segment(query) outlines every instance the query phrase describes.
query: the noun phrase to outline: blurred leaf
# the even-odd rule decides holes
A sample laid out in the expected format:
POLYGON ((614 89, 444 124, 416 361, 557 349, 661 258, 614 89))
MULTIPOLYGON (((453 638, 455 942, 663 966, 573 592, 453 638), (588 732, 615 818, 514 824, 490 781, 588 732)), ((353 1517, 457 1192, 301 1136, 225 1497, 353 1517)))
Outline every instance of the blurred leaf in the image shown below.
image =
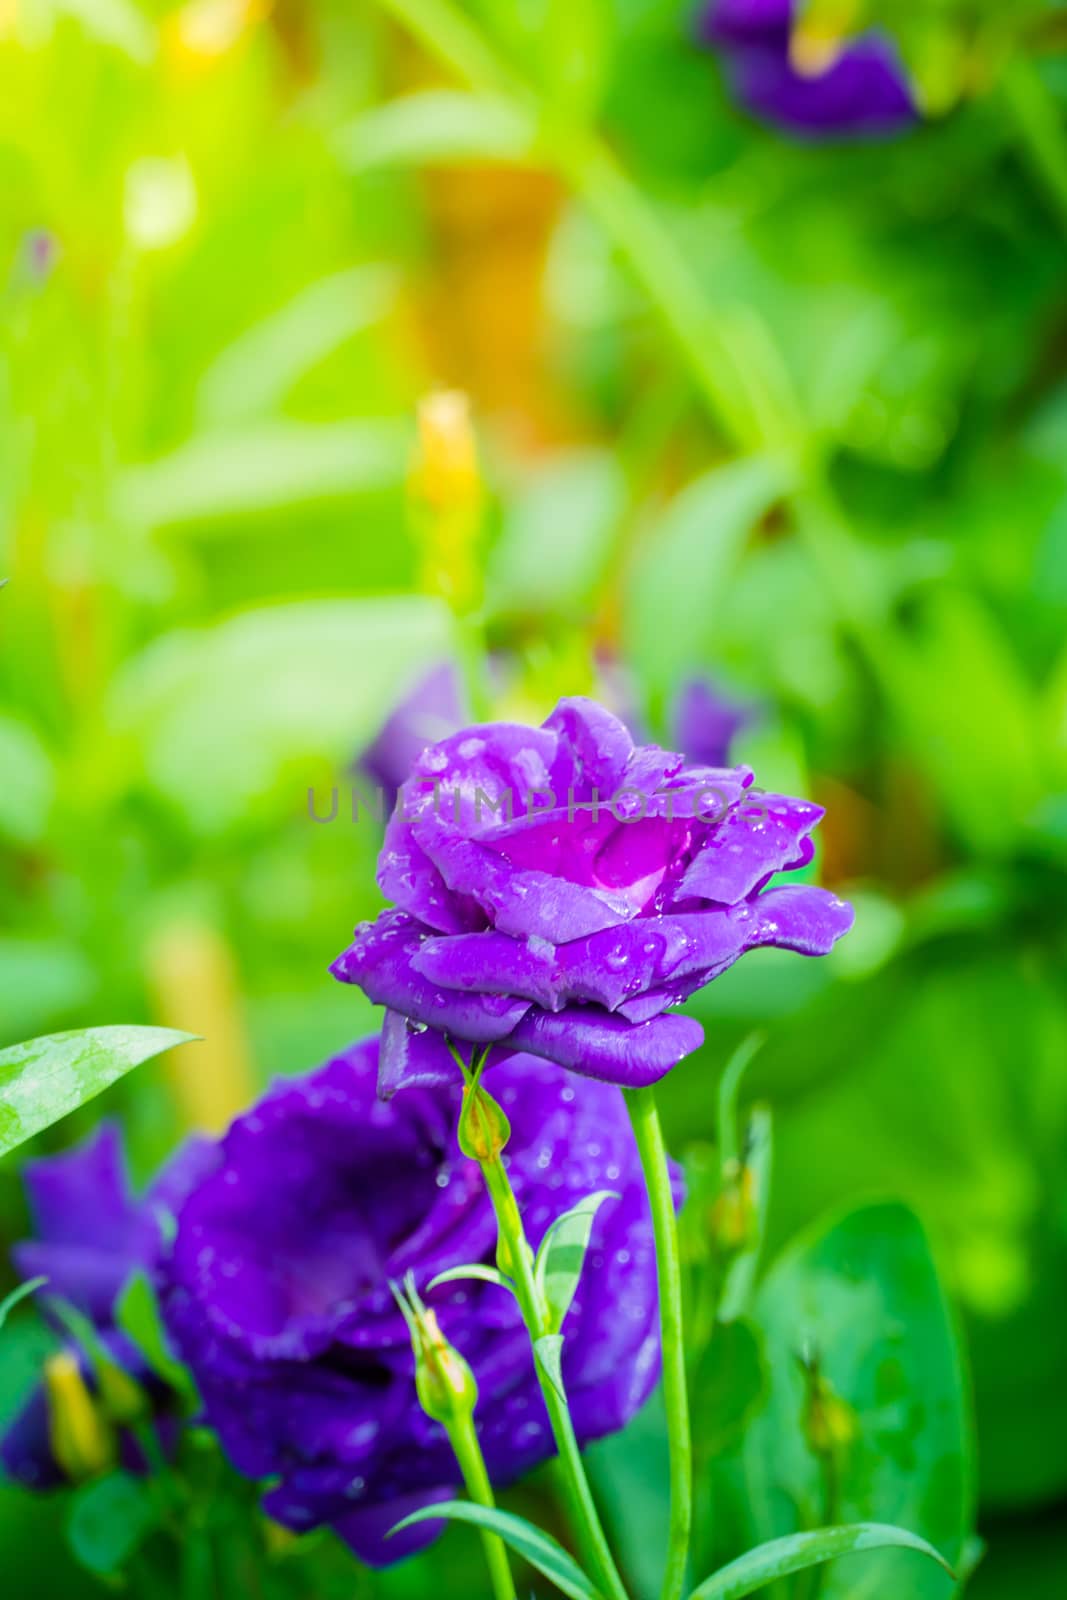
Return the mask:
POLYGON ((479 1263, 471 1263, 450 1268, 434 1277, 427 1286, 428 1292, 441 1285, 474 1279, 510 1289, 511 1285, 508 1279, 496 1269, 479 1263))
POLYGON ((566 1404, 566 1394, 562 1374, 562 1358, 564 1343, 563 1336, 557 1333, 543 1335, 535 1341, 533 1346, 537 1363, 548 1378, 560 1400, 566 1404))
POLYGON ((58 1017, 84 1006, 93 996, 97 987, 97 977, 87 956, 74 945, 56 940, 0 937, 0 1036, 14 1040, 21 1039, 58 1017))
POLYGON ((55 776, 51 759, 35 733, 25 724, 8 715, 0 713, 0 774, 4 775, 0 788, 0 837, 19 845, 36 844, 46 833, 55 787, 55 776))
POLYGON ((169 1029, 131 1026, 114 1026, 93 1028, 43 1037, 0 1051, 0 1155, 4 1154, 101 1092, 129 1070, 167 1049, 190 1040, 192 1036, 169 1029))
MULTIPOLYGON (((951 1571, 938 1553, 928 1543, 903 1529, 871 1523, 831 1527, 791 1535, 765 1544, 743 1556, 693 1590, 691 1600, 740 1600, 776 1580, 849 1554, 894 1547, 917 1552, 929 1557, 951 1575, 951 1571)), ((857 1596, 861 1588, 854 1587, 841 1592, 857 1596)))
POLYGON ((274 411, 303 376, 355 334, 380 320, 395 300, 396 277, 383 266, 360 266, 310 284, 279 310, 253 326, 225 348, 199 380, 198 411, 205 430, 246 422, 274 411))
POLYGON ((381 165, 448 165, 475 160, 520 163, 530 158, 536 146, 537 127, 532 117, 512 100, 503 96, 437 89, 408 94, 363 114, 337 136, 337 148, 342 160, 354 171, 381 165))
POLYGON ((710 1342, 701 1353, 691 1382, 691 1404, 694 1436, 698 1450, 705 1457, 719 1453, 736 1441, 746 1423, 765 1398, 768 1380, 759 1336, 752 1323, 741 1319, 716 1324, 710 1342))
POLYGON ((596 583, 602 578, 625 505, 625 489, 620 465, 605 452, 585 451, 558 456, 540 470, 513 500, 490 565, 490 596, 493 609, 499 612, 577 614, 592 604, 596 583))
POLYGON ((752 528, 780 494, 786 483, 783 467, 772 459, 757 458, 713 470, 687 487, 645 537, 627 573, 624 600, 624 628, 628 657, 641 672, 659 709, 679 683, 705 660, 715 636, 718 609, 723 606, 726 590, 752 528))
POLYGON ((603 1190, 585 1197, 552 1223, 545 1235, 538 1250, 534 1266, 535 1277, 549 1314, 549 1330, 556 1334, 562 1326, 577 1289, 583 1268, 596 1213, 606 1200, 620 1198, 615 1191, 603 1190))
POLYGON ((47 1277, 40 1276, 21 1284, 10 1292, 0 1303, 0 1328, 2 1328, 12 1310, 23 1300, 27 1298, 48 1282, 47 1277))
POLYGON ((191 1404, 196 1402, 196 1391, 189 1372, 181 1362, 172 1354, 152 1283, 145 1273, 137 1271, 129 1280, 123 1289, 115 1308, 115 1323, 131 1340, 145 1358, 151 1370, 191 1404))
MULTIPOLYGON (((305 602, 250 611, 205 630, 171 634, 128 663, 114 685, 113 718, 118 728, 137 740, 145 774, 152 785, 169 798, 200 831, 214 832, 239 823, 267 800, 290 816, 306 815, 308 788, 322 777, 322 762, 330 763, 330 782, 372 737, 419 672, 450 653, 452 625, 447 611, 434 600, 416 596, 391 599, 305 602), (284 777, 291 785, 285 794, 275 792, 284 777)), ((320 815, 331 809, 323 800, 320 815)))
POLYGON ((389 1532, 394 1533, 420 1523, 443 1519, 464 1522, 494 1533, 552 1582, 559 1591, 573 1600, 598 1600, 597 1591, 578 1565, 556 1540, 524 1519, 513 1514, 463 1501, 446 1501, 430 1505, 403 1519, 389 1532))
POLYGON ((196 438, 169 455, 147 464, 126 469, 117 484, 120 515, 134 526, 146 528, 251 517, 257 513, 359 494, 402 482, 406 468, 407 437, 404 429, 394 423, 369 421, 318 423, 274 421, 196 438))
POLYGON ((145 1480, 120 1471, 85 1485, 76 1491, 71 1502, 67 1528, 70 1543, 76 1557, 88 1570, 102 1576, 119 1572, 157 1522, 157 1513, 150 1486, 145 1480))

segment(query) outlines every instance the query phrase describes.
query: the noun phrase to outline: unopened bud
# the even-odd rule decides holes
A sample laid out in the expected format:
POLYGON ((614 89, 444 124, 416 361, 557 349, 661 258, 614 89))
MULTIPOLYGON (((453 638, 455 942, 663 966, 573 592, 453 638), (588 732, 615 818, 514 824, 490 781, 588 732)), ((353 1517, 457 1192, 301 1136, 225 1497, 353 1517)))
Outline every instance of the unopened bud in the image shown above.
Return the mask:
POLYGON ((457 1133, 460 1149, 466 1157, 483 1163, 497 1160, 509 1142, 511 1131, 509 1120, 500 1105, 484 1090, 477 1079, 472 1083, 465 1086, 457 1133))
POLYGON ((429 395, 418 408, 418 441, 411 469, 409 485, 421 551, 421 585, 425 590, 444 596, 459 614, 471 610, 481 601, 481 564, 476 547, 482 519, 482 482, 467 396, 460 391, 443 391, 429 395))
POLYGON ((94 1371, 99 1402, 109 1421, 120 1426, 130 1426, 143 1420, 150 1412, 148 1397, 139 1383, 117 1363, 104 1359, 98 1359, 95 1364, 94 1371))
POLYGON ((448 1341, 440 1328, 434 1311, 424 1305, 409 1274, 402 1291, 394 1284, 393 1292, 407 1324, 415 1357, 417 1395, 422 1409, 430 1418, 447 1426, 471 1417, 478 1397, 477 1383, 467 1361, 448 1341))
POLYGON ((812 1453, 825 1458, 837 1458, 849 1449, 858 1437, 859 1423, 855 1410, 837 1392, 830 1380, 823 1376, 813 1360, 803 1364, 807 1379, 803 1424, 805 1437, 812 1453))
POLYGON ((44 1380, 47 1398, 50 1446, 55 1460, 68 1479, 77 1483, 102 1475, 115 1465, 117 1458, 117 1443, 115 1434, 87 1386, 76 1356, 71 1351, 60 1351, 45 1361, 44 1380))
POLYGON ((751 1167, 734 1162, 725 1171, 722 1189, 711 1207, 709 1222, 709 1228, 713 1245, 720 1256, 729 1259, 753 1247, 757 1241, 758 1225, 754 1175, 751 1167))

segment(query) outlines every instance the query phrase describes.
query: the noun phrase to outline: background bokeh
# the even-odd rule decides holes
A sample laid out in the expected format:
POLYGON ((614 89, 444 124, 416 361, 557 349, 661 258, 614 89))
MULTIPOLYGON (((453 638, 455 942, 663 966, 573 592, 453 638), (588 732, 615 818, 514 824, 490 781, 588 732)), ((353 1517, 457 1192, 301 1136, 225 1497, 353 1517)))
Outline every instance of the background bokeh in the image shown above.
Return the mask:
MULTIPOLYGON (((195 0, 183 7, 118 0, 0 0, 0 725, 0 1044, 88 1023, 156 1021, 202 1033, 205 1043, 152 1064, 39 1143, 60 1148, 107 1110, 122 1116, 141 1176, 192 1126, 218 1127, 273 1074, 302 1070, 374 1024, 369 1006, 326 974, 356 919, 376 911, 374 819, 347 820, 351 764, 398 699, 438 660, 456 659, 482 712, 539 719, 561 693, 598 692, 667 742, 679 685, 698 673, 756 712, 734 747, 765 783, 825 804, 819 875, 856 900, 857 930, 825 962, 756 953, 693 1002, 708 1043, 665 1087, 676 1146, 711 1133, 716 1080, 733 1045, 755 1027, 767 1036, 747 1084, 776 1114, 772 1243, 846 1199, 902 1196, 924 1219, 967 1340, 975 1396, 986 1562, 968 1591, 978 1600, 1062 1594, 1067 1571, 1067 265, 1067 8, 920 0, 897 22, 926 114, 892 141, 810 143, 761 125, 737 107, 681 0, 468 5, 491 64, 452 39, 437 5, 320 0, 195 0), (477 431, 486 507, 481 530, 433 544, 410 472, 419 402, 441 386, 466 392, 477 431), (312 823, 306 793, 342 788, 338 820, 312 823)), ((0 1488, 0 1549, 11 1594, 102 1593, 64 1557, 53 1507, 0 1488)), ((40 1351, 41 1329, 21 1318, 0 1351, 2 1411, 11 1412, 40 1351)), ((17 1161, 0 1167, 0 1243, 26 1228, 17 1161)), ((414 1594, 397 1573, 367 1593, 414 1594)))

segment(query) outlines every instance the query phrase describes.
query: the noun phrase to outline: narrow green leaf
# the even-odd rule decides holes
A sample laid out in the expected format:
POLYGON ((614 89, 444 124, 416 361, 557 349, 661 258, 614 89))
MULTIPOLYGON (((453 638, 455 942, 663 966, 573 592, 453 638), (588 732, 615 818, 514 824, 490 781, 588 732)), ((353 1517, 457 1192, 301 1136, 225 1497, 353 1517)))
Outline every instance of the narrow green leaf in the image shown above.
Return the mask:
POLYGON ((552 1223, 543 1239, 535 1260, 535 1277, 549 1313, 549 1332, 558 1333, 576 1292, 583 1266, 595 1215, 604 1200, 619 1197, 615 1191, 602 1190, 586 1197, 552 1223))
POLYGON ((138 1026, 112 1026, 86 1029, 37 1038, 0 1051, 0 1156, 6 1153, 100 1093, 128 1071, 165 1050, 195 1037, 166 1028, 138 1026))
POLYGON ((473 1263, 448 1269, 434 1277, 428 1285, 428 1291, 440 1285, 473 1279, 491 1283, 510 1290, 512 1286, 509 1280, 498 1269, 478 1263, 473 1263))
POLYGON ((438 165, 473 160, 513 164, 528 160, 536 147, 537 128, 533 117, 505 96, 444 89, 432 89, 406 95, 362 115, 342 132, 338 140, 339 157, 351 170, 360 171, 379 166, 438 165))
POLYGON ((152 1370, 166 1382, 191 1405, 197 1402, 196 1390, 188 1371, 174 1356, 170 1350, 153 1286, 145 1273, 137 1272, 132 1276, 120 1295, 115 1312, 116 1323, 130 1338, 144 1356, 152 1370))
POLYGON ((73 1497, 67 1527, 68 1537, 74 1554, 82 1565, 98 1575, 108 1575, 120 1570, 157 1522, 157 1514, 150 1488, 145 1481, 125 1472, 116 1472, 83 1486, 73 1497))
POLYGON ((419 1523, 441 1519, 465 1522, 497 1535, 513 1550, 524 1558, 571 1600, 599 1600, 598 1592, 579 1566, 557 1541, 522 1517, 496 1509, 489 1509, 466 1501, 450 1501, 428 1506, 405 1518, 392 1529, 389 1536, 419 1523))
POLYGON ((902 1529, 880 1524, 867 1523, 838 1527, 830 1527, 792 1535, 762 1545, 733 1562, 699 1586, 689 1600, 740 1600, 776 1580, 845 1555, 893 1547, 913 1550, 935 1561, 952 1578, 952 1570, 937 1551, 923 1539, 902 1529))
POLYGON ((537 1361, 561 1400, 566 1404, 566 1395, 563 1383, 561 1364, 563 1347, 563 1336, 557 1333, 545 1335, 534 1341, 533 1347, 537 1361))
POLYGON ((0 1329, 4 1325, 10 1312, 21 1302, 47 1283, 47 1278, 40 1276, 26 1282, 13 1289, 0 1303, 0 1329))

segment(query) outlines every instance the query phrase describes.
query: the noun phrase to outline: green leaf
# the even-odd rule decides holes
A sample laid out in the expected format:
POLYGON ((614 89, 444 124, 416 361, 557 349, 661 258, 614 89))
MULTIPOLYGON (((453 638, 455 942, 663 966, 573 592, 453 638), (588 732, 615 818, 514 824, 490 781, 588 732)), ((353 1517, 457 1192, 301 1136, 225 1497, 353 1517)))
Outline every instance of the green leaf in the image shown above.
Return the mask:
MULTIPOLYGON (((171 633, 129 662, 115 685, 111 711, 115 725, 134 743, 148 783, 167 798, 203 833, 218 833, 257 814, 308 817, 308 789, 319 784, 315 814, 329 816, 330 790, 356 750, 376 733, 384 714, 429 666, 450 654, 452 623, 446 608, 428 597, 414 596, 368 600, 332 600, 297 602, 252 610, 203 630, 171 633)), ((350 817, 350 788, 338 787, 340 826, 350 817)))
POLYGON ((336 145, 341 159, 353 172, 386 165, 416 166, 450 164, 474 160, 512 164, 529 160, 537 146, 537 126, 533 118, 506 96, 439 89, 408 94, 362 115, 339 134, 336 145))
POLYGON ((0 1328, 2 1328, 12 1310, 22 1301, 30 1296, 37 1290, 47 1283, 47 1277, 39 1276, 16 1287, 0 1302, 0 1328))
POLYGON ((712 470, 688 486, 646 536, 631 565, 625 589, 623 623, 627 657, 641 673, 660 711, 681 680, 705 659, 715 638, 717 617, 724 613, 727 591, 752 528, 780 494, 788 481, 781 464, 771 458, 754 458, 712 470))
POLYGON ((603 578, 625 508, 625 486, 620 466, 607 452, 589 450, 564 453, 535 473, 513 498, 490 563, 489 588, 492 607, 497 612, 527 614, 585 611, 603 578))
POLYGON ((564 1342, 562 1334, 545 1334, 533 1342, 533 1347, 537 1361, 542 1370, 548 1378, 561 1401, 566 1402, 566 1395, 562 1374, 562 1355, 564 1342))
POLYGON ((134 1067, 195 1036, 163 1028, 139 1026, 112 1026, 86 1029, 37 1038, 0 1051, 0 1156, 12 1149, 97 1095, 134 1067))
POLYGON ((597 1591, 576 1562, 556 1540, 523 1518, 513 1514, 463 1501, 450 1501, 427 1506, 402 1520, 391 1530, 389 1536, 414 1525, 443 1518, 466 1523, 495 1534, 553 1583, 557 1589, 571 1600, 598 1600, 597 1591))
MULTIPOLYGON (((789 1536, 769 1542, 746 1554, 697 1587, 689 1600, 740 1600, 775 1580, 846 1555, 891 1547, 918 1552, 930 1558, 952 1576, 951 1569, 936 1550, 924 1540, 902 1529, 875 1523, 830 1527, 789 1536)), ((850 1595, 860 1592, 853 1587, 847 1590, 850 1595)), ((888 1593, 893 1591, 878 1590, 869 1592, 888 1593)), ((910 1588, 895 1591, 912 1593, 910 1588)))
POLYGON ((44 836, 56 787, 56 779, 52 759, 37 735, 29 725, 6 714, 0 714, 0 773, 4 774, 0 788, 0 836, 18 845, 35 844, 44 836))
POLYGON ((198 386, 198 410, 201 421, 208 429, 242 423, 274 412, 301 378, 357 334, 381 320, 395 301, 396 276, 382 265, 362 265, 309 284, 273 314, 261 320, 228 345, 204 373, 198 386))
POLYGON ((440 1285, 474 1279, 490 1283, 511 1290, 513 1286, 506 1276, 495 1268, 478 1263, 473 1263, 448 1269, 434 1277, 428 1285, 428 1290, 432 1290, 440 1285))
POLYGON ((81 1564, 94 1574, 103 1575, 119 1572, 157 1522, 157 1513, 148 1482, 120 1471, 85 1485, 74 1494, 66 1529, 72 1550, 81 1564))
POLYGON ((596 1213, 605 1200, 619 1197, 615 1191, 603 1190, 586 1197, 554 1221, 546 1233, 538 1250, 534 1268, 535 1276, 549 1314, 549 1332, 558 1334, 577 1289, 596 1213))
POLYGON ((693 1428, 695 1440, 703 1459, 721 1452, 739 1437, 746 1423, 764 1400, 768 1391, 768 1378, 761 1341, 755 1328, 748 1320, 739 1319, 716 1324, 709 1342, 700 1355, 691 1382, 693 1428))
POLYGON ((198 1400, 196 1390, 188 1370, 171 1352, 152 1284, 145 1273, 138 1271, 130 1279, 121 1293, 115 1309, 115 1320, 144 1356, 151 1369, 192 1405, 198 1400))
MULTIPOLYGON (((747 1544, 799 1532, 826 1522, 887 1522, 912 1527, 957 1563, 971 1529, 972 1497, 968 1410, 954 1330, 923 1230, 911 1212, 899 1204, 879 1204, 855 1210, 794 1246, 773 1267, 755 1299, 756 1319, 764 1331, 771 1397, 746 1430, 742 1455, 745 1495, 751 1520, 747 1544), (829 1476, 804 1435, 807 1378, 796 1356, 805 1346, 817 1358, 819 1371, 855 1415, 856 1437, 829 1476)), ((822 1600, 849 1600, 906 1592, 911 1600, 943 1596, 942 1582, 924 1569, 904 1568, 891 1552, 873 1559, 846 1579, 829 1573, 821 1589, 822 1600)))
POLYGON ((118 511, 134 527, 151 529, 178 524, 209 524, 361 494, 401 483, 407 464, 407 433, 397 423, 369 421, 309 423, 286 420, 269 420, 196 438, 161 459, 125 470, 120 480, 118 511))

